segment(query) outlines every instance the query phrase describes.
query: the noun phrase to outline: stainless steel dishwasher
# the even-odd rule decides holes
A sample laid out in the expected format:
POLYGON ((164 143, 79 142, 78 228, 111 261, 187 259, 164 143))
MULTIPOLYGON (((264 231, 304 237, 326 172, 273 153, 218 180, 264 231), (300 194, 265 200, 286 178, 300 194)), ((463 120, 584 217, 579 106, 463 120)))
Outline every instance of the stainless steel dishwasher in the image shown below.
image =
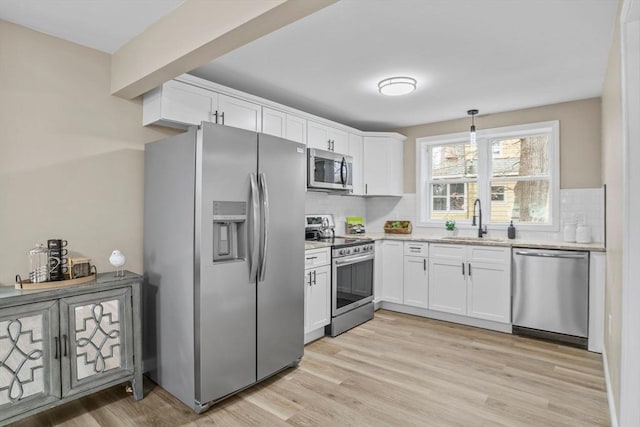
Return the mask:
POLYGON ((512 325, 514 333, 531 335, 543 338, 562 341, 586 348, 588 333, 589 252, 513 248, 513 262, 512 325))

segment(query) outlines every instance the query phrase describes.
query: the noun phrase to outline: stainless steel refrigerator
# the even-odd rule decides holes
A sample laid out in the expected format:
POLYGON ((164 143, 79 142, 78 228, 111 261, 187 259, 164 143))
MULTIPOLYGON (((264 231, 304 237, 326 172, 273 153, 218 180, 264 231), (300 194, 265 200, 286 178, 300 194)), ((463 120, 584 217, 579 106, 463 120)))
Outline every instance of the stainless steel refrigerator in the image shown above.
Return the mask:
POLYGON ((304 292, 301 279, 304 274, 304 233, 305 147, 301 144, 272 136, 204 122, 197 129, 145 146, 144 231, 144 368, 150 378, 197 412, 202 412, 212 404, 299 362, 303 354, 304 292))

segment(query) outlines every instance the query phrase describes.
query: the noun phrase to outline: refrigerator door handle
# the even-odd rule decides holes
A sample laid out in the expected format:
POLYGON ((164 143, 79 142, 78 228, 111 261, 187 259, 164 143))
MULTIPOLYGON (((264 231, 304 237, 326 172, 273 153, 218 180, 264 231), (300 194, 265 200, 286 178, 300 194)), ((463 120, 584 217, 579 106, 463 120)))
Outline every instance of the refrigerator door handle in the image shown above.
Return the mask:
POLYGON ((260 257, 260 271, 258 279, 260 281, 264 280, 266 273, 267 255, 269 235, 269 202, 268 189, 265 173, 260 173, 259 175, 262 200, 262 245, 260 257))
POLYGON ((250 207, 251 217, 251 221, 249 233, 249 247, 251 252, 250 257, 250 274, 249 278, 250 282, 255 282, 257 277, 259 261, 259 250, 260 228, 259 199, 259 192, 256 174, 250 174, 251 195, 251 203, 250 207))

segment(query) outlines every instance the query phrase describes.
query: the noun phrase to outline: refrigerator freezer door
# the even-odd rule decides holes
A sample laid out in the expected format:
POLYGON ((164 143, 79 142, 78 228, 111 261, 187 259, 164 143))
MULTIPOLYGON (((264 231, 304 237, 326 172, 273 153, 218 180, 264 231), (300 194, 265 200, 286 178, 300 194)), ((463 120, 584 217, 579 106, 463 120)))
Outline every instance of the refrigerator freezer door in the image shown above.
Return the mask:
POLYGON ((237 226, 238 245, 246 245, 251 216, 251 174, 257 171, 257 133, 204 122, 198 136, 197 153, 202 162, 196 164, 196 293, 195 297, 196 305, 196 400, 203 404, 218 399, 254 383, 256 379, 256 292, 255 283, 250 281, 250 261, 251 248, 244 248, 244 258, 214 262, 213 245, 214 240, 213 211, 214 201, 235 202, 246 202, 248 219, 237 226))
POLYGON ((305 175, 305 145, 291 141, 259 133, 258 154, 259 173, 263 174, 268 193, 268 228, 263 236, 268 235, 268 249, 262 262, 266 262, 264 279, 258 281, 257 330, 257 378, 260 380, 296 362, 303 355, 304 327, 304 288, 300 282, 304 274, 304 225, 302 219, 304 215, 305 175))

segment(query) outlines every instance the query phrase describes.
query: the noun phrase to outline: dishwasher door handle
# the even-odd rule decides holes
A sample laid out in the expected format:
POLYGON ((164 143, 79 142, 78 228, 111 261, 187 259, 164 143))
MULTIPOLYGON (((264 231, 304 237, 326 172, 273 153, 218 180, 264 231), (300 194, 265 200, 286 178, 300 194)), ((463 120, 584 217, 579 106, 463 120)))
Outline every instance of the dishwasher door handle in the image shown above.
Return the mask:
POLYGON ((585 254, 564 254, 544 253, 532 252, 518 251, 514 254, 525 256, 532 256, 550 258, 578 259, 584 259, 589 255, 585 254))

